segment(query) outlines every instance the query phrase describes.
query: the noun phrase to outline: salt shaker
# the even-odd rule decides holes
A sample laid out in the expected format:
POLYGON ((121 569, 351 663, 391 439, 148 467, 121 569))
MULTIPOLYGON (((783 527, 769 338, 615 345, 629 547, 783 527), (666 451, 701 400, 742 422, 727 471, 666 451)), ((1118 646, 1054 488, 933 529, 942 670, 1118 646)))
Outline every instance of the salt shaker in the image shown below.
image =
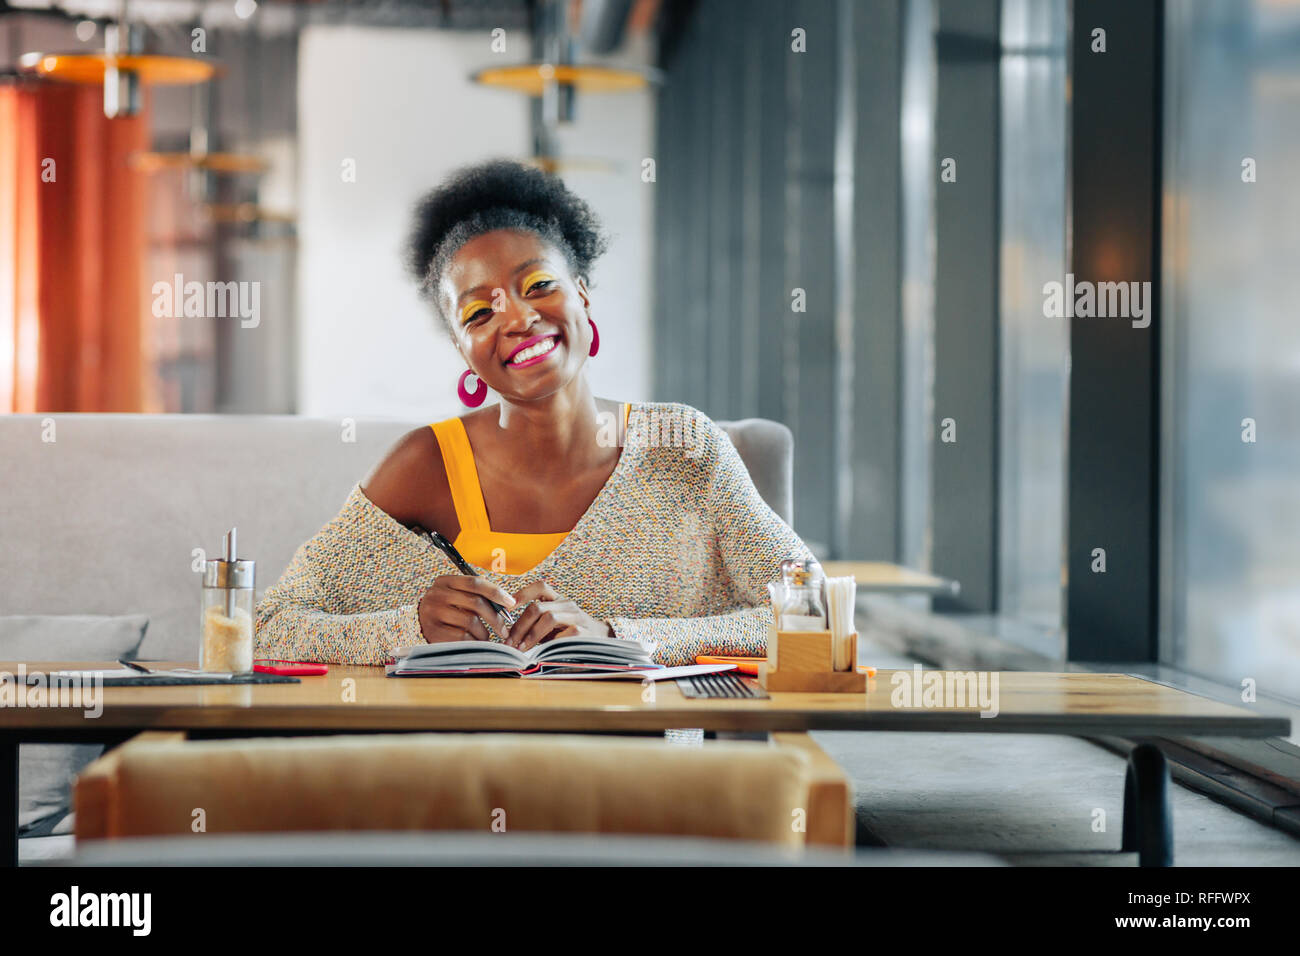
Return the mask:
POLYGON ((822 594, 825 576, 820 564, 811 554, 805 557, 793 557, 783 560, 780 565, 782 581, 784 585, 784 603, 781 609, 778 624, 779 629, 789 631, 819 631, 828 629, 824 600, 822 594))
POLYGON ((236 558, 236 529, 232 528, 225 536, 223 558, 206 560, 202 590, 200 667, 202 671, 240 674, 251 673, 253 669, 254 599, 255 561, 236 558))

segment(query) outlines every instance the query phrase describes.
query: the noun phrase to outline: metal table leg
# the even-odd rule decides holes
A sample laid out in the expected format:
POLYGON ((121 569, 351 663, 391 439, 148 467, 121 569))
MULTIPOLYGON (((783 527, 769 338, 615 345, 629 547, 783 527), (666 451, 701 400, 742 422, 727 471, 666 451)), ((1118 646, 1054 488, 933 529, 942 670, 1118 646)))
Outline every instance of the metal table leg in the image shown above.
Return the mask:
POLYGON ((1173 840, 1170 773, 1166 759, 1158 747, 1149 743, 1139 743, 1129 752, 1126 771, 1121 852, 1137 852, 1139 867, 1168 867, 1173 865, 1173 840))

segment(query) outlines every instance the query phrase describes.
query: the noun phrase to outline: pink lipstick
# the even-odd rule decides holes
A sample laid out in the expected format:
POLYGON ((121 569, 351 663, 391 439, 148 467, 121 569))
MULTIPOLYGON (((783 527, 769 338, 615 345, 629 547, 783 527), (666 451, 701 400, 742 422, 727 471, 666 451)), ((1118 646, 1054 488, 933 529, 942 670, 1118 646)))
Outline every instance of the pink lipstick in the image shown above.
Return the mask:
POLYGON ((508 360, 505 364, 510 368, 524 368, 541 362, 548 358, 559 347, 558 335, 537 336, 522 344, 511 353, 512 357, 526 350, 544 349, 541 352, 518 362, 508 360))

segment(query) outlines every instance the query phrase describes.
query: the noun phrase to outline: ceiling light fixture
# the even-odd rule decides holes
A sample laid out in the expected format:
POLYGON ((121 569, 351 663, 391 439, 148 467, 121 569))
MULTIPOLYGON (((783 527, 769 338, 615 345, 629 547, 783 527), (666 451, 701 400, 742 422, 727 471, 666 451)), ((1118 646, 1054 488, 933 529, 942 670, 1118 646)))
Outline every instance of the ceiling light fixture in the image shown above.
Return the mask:
POLYGON ((123 21, 105 27, 105 47, 102 51, 61 53, 30 52, 19 57, 19 66, 23 71, 60 81, 104 86, 104 114, 110 118, 136 116, 141 110, 141 90, 144 85, 184 85, 202 83, 211 79, 216 70, 216 63, 210 58, 153 55, 145 51, 144 27, 123 21))

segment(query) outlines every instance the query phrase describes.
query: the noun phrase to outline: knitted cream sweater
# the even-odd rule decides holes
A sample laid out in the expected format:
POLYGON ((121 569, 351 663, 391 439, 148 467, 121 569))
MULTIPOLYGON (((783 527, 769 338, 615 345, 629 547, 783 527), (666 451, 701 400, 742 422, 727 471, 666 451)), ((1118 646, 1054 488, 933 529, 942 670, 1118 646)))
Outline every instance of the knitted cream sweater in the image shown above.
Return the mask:
MULTIPOLYGON (((476 572, 511 592, 543 578, 597 619, 607 621, 617 637, 653 644, 655 660, 665 664, 691 663, 697 654, 762 655, 772 616, 766 584, 776 578, 783 557, 808 553, 806 546, 760 497, 729 437, 701 411, 679 403, 633 403, 624 447, 612 475, 574 528, 553 552, 527 573, 512 575, 475 567, 476 572)), ((436 576, 458 573, 446 556, 370 501, 356 485, 337 515, 298 549, 288 568, 256 606, 256 657, 367 665, 388 662, 396 648, 423 643, 416 610, 419 597, 436 576)), ((494 640, 500 635, 485 621, 494 640)))

